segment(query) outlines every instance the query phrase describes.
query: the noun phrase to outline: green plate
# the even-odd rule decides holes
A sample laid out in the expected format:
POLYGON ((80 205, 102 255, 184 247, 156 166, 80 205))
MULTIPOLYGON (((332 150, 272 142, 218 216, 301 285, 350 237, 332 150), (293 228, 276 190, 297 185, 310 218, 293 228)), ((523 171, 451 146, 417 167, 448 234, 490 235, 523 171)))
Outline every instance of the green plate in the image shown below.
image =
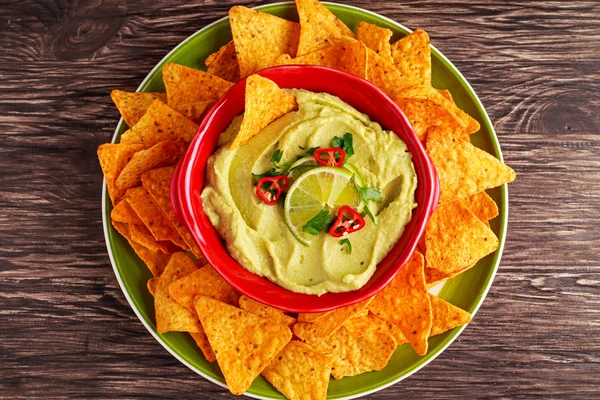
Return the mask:
MULTIPOLYGON (((112 227, 109 219, 111 207, 104 182, 103 189, 103 224, 108 251, 113 268, 123 292, 136 314, 152 335, 174 356, 191 369, 211 381, 225 387, 223 377, 217 364, 207 362, 188 334, 173 332, 161 335, 156 333, 153 300, 146 287, 147 282, 152 276, 146 266, 137 257, 126 241, 112 227)), ((386 368, 381 371, 366 373, 353 377, 330 381, 327 398, 336 399, 358 397, 380 390, 409 376, 430 362, 455 340, 465 327, 460 327, 429 339, 429 353, 420 358, 409 345, 402 345, 397 349, 386 368)), ((482 303, 490 287, 499 264, 505 240, 508 210, 508 188, 504 185, 488 192, 497 203, 500 211, 499 217, 491 221, 491 226, 500 241, 499 249, 479 262, 476 266, 447 282, 439 292, 439 296, 449 302, 474 314, 482 303)), ((432 47, 432 63, 433 87, 450 90, 457 105, 479 121, 482 129, 471 137, 473 144, 502 159, 500 147, 491 122, 482 104, 469 84, 457 69, 436 49, 432 47)), ((165 63, 172 62, 205 70, 204 59, 232 39, 227 17, 223 18, 198 31, 172 50, 149 74, 139 87, 137 91, 164 91, 161 69, 165 63)), ((341 20, 354 30, 361 20, 388 28, 394 32, 393 42, 411 31, 407 28, 377 14, 358 8, 336 4, 326 4, 341 20)), ((267 399, 283 398, 264 378, 258 377, 246 394, 251 397, 267 399)), ((256 8, 264 12, 298 21, 294 3, 277 3, 256 8)), ((122 119, 116 129, 113 142, 118 142, 121 134, 128 128, 122 119)))

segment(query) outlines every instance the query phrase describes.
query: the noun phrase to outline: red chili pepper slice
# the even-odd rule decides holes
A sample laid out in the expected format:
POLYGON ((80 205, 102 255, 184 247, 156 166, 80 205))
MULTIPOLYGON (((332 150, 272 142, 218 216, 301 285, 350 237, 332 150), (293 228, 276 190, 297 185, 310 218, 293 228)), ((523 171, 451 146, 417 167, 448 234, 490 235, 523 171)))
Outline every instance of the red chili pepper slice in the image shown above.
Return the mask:
POLYGON ((313 156, 316 162, 321 165, 326 166, 331 166, 340 168, 343 165, 346 155, 343 149, 338 147, 333 148, 329 148, 319 149, 314 152, 313 156))
POLYGON ((348 205, 344 205, 338 210, 337 217, 330 229, 329 234, 334 237, 341 237, 360 230, 365 226, 365 220, 359 213, 348 205))
POLYGON ((289 178, 283 174, 278 176, 270 177, 264 177, 259 180, 256 186, 256 192, 258 197, 263 200, 266 204, 271 205, 275 205, 277 201, 283 192, 283 191, 287 189, 289 185, 289 178))

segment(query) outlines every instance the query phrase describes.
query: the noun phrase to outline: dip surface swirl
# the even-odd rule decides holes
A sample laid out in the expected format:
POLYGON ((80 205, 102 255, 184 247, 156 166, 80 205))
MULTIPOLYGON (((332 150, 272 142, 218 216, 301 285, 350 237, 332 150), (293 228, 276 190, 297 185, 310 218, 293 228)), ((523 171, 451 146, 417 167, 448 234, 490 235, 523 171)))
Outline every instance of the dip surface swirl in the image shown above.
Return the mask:
MULTIPOLYGON (((278 285, 294 292, 319 295, 329 292, 345 292, 359 289, 366 284, 375 271, 378 264, 397 242, 411 218, 413 209, 416 205, 414 198, 417 180, 410 154, 405 144, 394 132, 382 130, 381 126, 336 97, 331 95, 300 90, 289 90, 297 99, 299 108, 275 121, 243 145, 231 150, 224 145, 210 157, 207 166, 207 184, 201 195, 205 212, 225 242, 229 253, 245 268, 254 273, 265 277, 278 285), (300 156, 306 156, 304 149, 330 147, 333 137, 342 137, 348 132, 353 135, 354 154, 347 161, 357 170, 365 186, 380 188, 384 197, 381 203, 369 202, 369 208, 377 217, 377 225, 367 218, 365 228, 346 237, 352 242, 352 252, 325 231, 315 237, 308 247, 296 240, 285 223, 283 206, 268 206, 256 194, 252 173, 261 174, 273 167, 271 156, 278 149, 283 151, 282 163, 295 161, 300 156)), ((239 115, 221 136, 220 144, 224 144, 237 133, 241 120, 239 115)))

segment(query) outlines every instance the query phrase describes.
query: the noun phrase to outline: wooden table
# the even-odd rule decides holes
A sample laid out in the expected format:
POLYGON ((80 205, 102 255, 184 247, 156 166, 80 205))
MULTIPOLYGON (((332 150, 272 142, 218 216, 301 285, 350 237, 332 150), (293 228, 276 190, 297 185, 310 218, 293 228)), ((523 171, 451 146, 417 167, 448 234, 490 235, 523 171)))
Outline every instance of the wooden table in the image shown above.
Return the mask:
MULTIPOLYGON (((4 0, 0 5, 0 379, 0 398, 231 398, 228 392, 196 375, 168 354, 149 334, 130 309, 110 267, 101 226, 101 172, 96 157, 96 146, 110 140, 119 115, 108 96, 111 88, 135 89, 152 67, 172 48, 197 30, 226 15, 231 1, 96 1, 4 0)), ((600 7, 598 1, 490 1, 475 6, 467 2, 434 0, 426 2, 348 1, 415 28, 427 29, 434 45, 453 61, 474 87, 494 122, 507 163, 515 169, 519 177, 510 187, 510 216, 507 242, 497 279, 476 318, 449 349, 416 375, 368 398, 517 397, 600 398, 600 7)), ((262 2, 242 2, 253 7, 262 2)))

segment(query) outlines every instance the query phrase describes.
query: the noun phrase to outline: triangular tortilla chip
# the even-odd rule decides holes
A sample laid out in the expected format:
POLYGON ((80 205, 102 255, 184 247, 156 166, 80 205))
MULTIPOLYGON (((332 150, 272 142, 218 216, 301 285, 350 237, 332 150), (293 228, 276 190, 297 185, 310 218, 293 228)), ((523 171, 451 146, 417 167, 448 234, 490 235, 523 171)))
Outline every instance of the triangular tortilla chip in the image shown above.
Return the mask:
POLYGON ((396 66, 404 76, 412 78, 415 83, 425 85, 431 86, 431 52, 429 42, 429 37, 425 31, 418 29, 391 45, 391 53, 396 66))
POLYGON ((183 115, 184 115, 195 123, 200 124, 207 113, 212 107, 216 102, 213 100, 204 100, 182 105, 180 109, 183 115))
POLYGON ((404 89, 414 85, 415 83, 409 78, 404 76, 397 70, 392 62, 380 56, 370 49, 368 49, 367 60, 367 79, 389 96, 393 98, 404 89))
POLYGON ((116 185, 116 181, 118 177, 123 169, 131 159, 135 153, 143 149, 142 145, 135 144, 131 145, 121 144, 110 144, 106 143, 99 146, 97 150, 98 159, 106 181, 108 193, 114 207, 125 194, 125 190, 119 189, 116 185))
POLYGON ((439 205, 432 216, 426 228, 425 239, 427 267, 435 269, 441 273, 434 279, 438 280, 443 277, 449 277, 473 265, 480 259, 494 251, 498 248, 498 239, 493 232, 481 221, 460 201, 453 202, 439 205))
POLYGON ((239 304, 240 308, 253 313, 260 316, 271 320, 275 322, 290 326, 296 323, 296 319, 292 317, 285 314, 283 310, 280 310, 263 304, 244 296, 239 297, 239 304))
POLYGON ((351 318, 343 325, 351 334, 358 337, 370 331, 376 330, 390 334, 395 340, 398 345, 407 343, 407 340, 400 327, 390 323, 371 313, 367 313, 367 315, 351 318))
POLYGON ((230 9, 229 14, 231 29, 239 64, 240 77, 243 78, 263 69, 274 65, 278 57, 284 54, 296 55, 300 33, 300 24, 242 6, 235 6, 230 9))
POLYGON ((471 321, 471 314, 433 295, 429 294, 430 299, 432 306, 433 318, 433 322, 430 336, 438 335, 456 327, 464 325, 471 321))
POLYGON ((424 356, 427 352, 428 344, 427 340, 432 326, 432 316, 431 305, 425 284, 424 269, 424 259, 421 253, 415 251, 410 259, 387 287, 376 295, 369 306, 369 310, 383 319, 399 327, 417 354, 424 356))
POLYGON ((172 283, 170 287, 170 293, 177 302, 192 311, 196 311, 193 302, 194 298, 201 295, 213 298, 231 305, 237 305, 239 300, 240 295, 230 284, 226 282, 212 266, 208 264, 191 274, 179 280, 172 283))
POLYGON ((217 101, 234 83, 225 80, 206 72, 174 63, 167 63, 162 70, 163 80, 166 88, 169 108, 170 107, 181 113, 185 111, 184 106, 191 103, 210 100, 217 101))
POLYGON ((213 349, 229 390, 234 394, 242 394, 249 388, 254 380, 277 354, 281 351, 290 340, 292 335, 288 327, 208 297, 200 296, 195 299, 195 308, 213 349))
POLYGON ((116 181, 116 186, 120 189, 126 189, 141 185, 141 177, 144 172, 157 168, 175 164, 184 153, 186 149, 185 143, 180 140, 167 140, 159 143, 148 149, 135 153, 130 162, 124 167, 116 181))
POLYGON ((222 47, 216 52, 208 56, 205 63, 208 68, 207 73, 217 76, 227 81, 236 82, 240 80, 240 71, 234 43, 232 40, 222 47))
POLYGON ((197 345, 201 350, 208 362, 212 362, 216 361, 216 357, 212 348, 210 345, 208 338, 204 330, 200 324, 203 332, 190 333, 197 345))
POLYGON ((357 28, 357 39, 361 41, 369 48, 379 55, 381 57, 389 62, 393 65, 394 62, 391 55, 390 39, 393 33, 391 30, 361 21, 357 28))
POLYGON ((228 148, 233 149, 245 143, 272 122, 285 114, 297 109, 297 103, 295 97, 280 88, 272 81, 257 75, 251 75, 246 79, 245 100, 245 112, 240 130, 228 148))
POLYGON ((149 279, 147 283, 147 287, 152 296, 155 296, 156 288, 158 281, 160 278, 160 276, 156 276, 156 277, 149 279))
POLYGON ((111 210, 111 219, 115 221, 129 224, 134 225, 143 225, 143 222, 135 212, 127 200, 128 199, 123 199, 111 210))
POLYGON ((159 276, 163 271, 170 258, 170 255, 148 249, 132 240, 129 231, 129 226, 128 224, 112 221, 113 226, 120 234, 126 238, 136 254, 143 261, 154 276, 159 276))
POLYGON ((130 223, 129 227, 131 239, 150 250, 155 251, 159 251, 166 254, 175 253, 173 252, 181 251, 181 248, 169 241, 156 241, 154 237, 148 229, 143 225, 131 225, 130 223))
POLYGON ((175 167, 163 167, 165 168, 155 169, 147 172, 142 175, 142 183, 160 207, 179 234, 183 239, 193 254, 198 258, 205 258, 188 229, 179 222, 172 207, 170 196, 170 180, 175 167))
POLYGON ((450 91, 446 89, 442 90, 443 89, 436 89, 438 93, 448 100, 454 103, 452 95, 450 91))
POLYGON ((489 221, 499 215, 498 207, 494 200, 484 191, 473 195, 472 195, 463 199, 464 205, 479 219, 483 222, 489 227, 490 226, 489 221))
POLYGON ((479 130, 479 123, 461 110, 451 101, 445 98, 438 90, 431 87, 422 85, 412 87, 401 91, 393 100, 402 110, 410 122, 417 135, 421 141, 425 141, 428 129, 439 126, 444 126, 447 132, 457 132, 453 136, 466 139, 468 134, 479 130))
POLYGON ((127 199, 131 206, 157 241, 171 241, 183 249, 186 249, 187 247, 165 214, 149 193, 144 187, 129 188, 126 194, 127 199))
POLYGON ((293 328, 295 334, 302 340, 314 346, 319 346, 322 341, 328 338, 334 333, 350 318, 367 307, 373 298, 368 299, 355 304, 337 309, 323 316, 312 323, 297 323, 293 328))
POLYGON ((317 313, 299 313, 298 316, 298 321, 303 322, 314 322, 323 317, 333 312, 333 310, 329 311, 317 313))
POLYGON ((455 199, 466 198, 483 190, 499 186, 513 181, 516 176, 512 169, 490 154, 474 146, 470 143, 456 138, 446 132, 442 126, 428 132, 426 146, 427 152, 436 168, 440 183, 440 203, 451 201, 455 199))
POLYGON ((387 365, 397 346, 397 344, 393 336, 386 332, 378 330, 371 330, 360 335, 354 335, 345 327, 343 327, 327 340, 327 343, 332 350, 331 355, 333 359, 333 363, 331 374, 335 379, 340 379, 346 376, 354 376, 365 372, 381 370, 387 365))
POLYGON ((167 101, 166 93, 152 92, 129 92, 118 90, 113 90, 110 95, 121 115, 129 127, 133 126, 140 120, 152 103, 156 100, 166 103, 167 101))
POLYGON ((304 343, 298 341, 292 340, 285 347, 269 364, 263 371, 262 374, 270 383, 288 399, 293 400, 303 400, 307 399, 316 400, 325 400, 327 396, 327 391, 332 364, 332 359, 328 356, 320 353, 310 346, 304 343))
POLYGON ((160 277, 156 286, 155 299, 156 330, 161 334, 169 331, 194 332, 198 332, 203 331, 199 321, 195 314, 179 304, 169 295, 169 287, 170 283, 191 273, 197 269, 193 261, 183 252, 179 252, 172 255, 169 262, 160 277))
POLYGON ((284 55, 277 60, 277 65, 294 65, 299 64, 324 66, 364 78, 367 76, 367 47, 360 41, 349 39, 333 40, 331 45, 310 53, 294 58, 284 55))
POLYGON ((330 44, 332 39, 339 38, 344 36, 354 38, 354 35, 350 29, 330 11, 322 4, 317 0, 296 0, 296 4, 301 28, 297 56, 301 56, 317 50, 330 44))
POLYGON ((121 136, 121 143, 130 144, 142 144, 144 148, 148 149, 158 143, 168 140, 180 139, 188 145, 198 130, 198 125, 160 101, 155 100, 138 123, 121 136))

